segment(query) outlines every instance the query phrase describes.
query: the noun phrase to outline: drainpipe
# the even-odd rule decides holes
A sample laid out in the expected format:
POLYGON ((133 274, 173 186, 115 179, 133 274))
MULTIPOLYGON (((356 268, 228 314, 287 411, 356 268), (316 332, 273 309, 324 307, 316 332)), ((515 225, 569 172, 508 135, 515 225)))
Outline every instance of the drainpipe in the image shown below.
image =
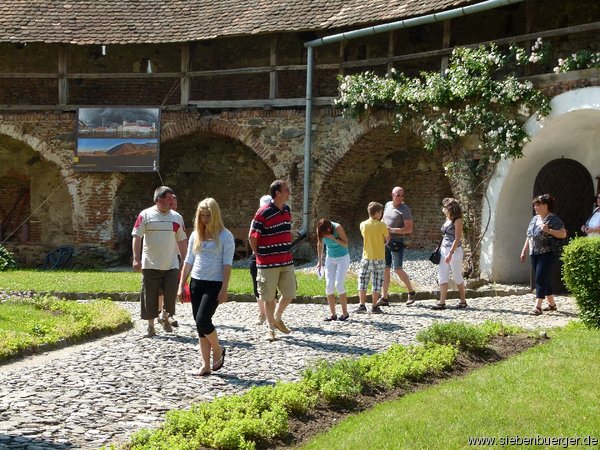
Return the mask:
POLYGON ((300 232, 300 236, 308 236, 308 230, 309 203, 310 187, 310 161, 312 142, 312 93, 313 71, 314 58, 312 46, 307 46, 307 64, 306 87, 306 101, 305 124, 304 151, 304 178, 303 205, 302 226, 300 232))
POLYGON ((304 236, 308 234, 309 200, 310 188, 310 160, 312 144, 312 86, 314 59, 313 48, 343 41, 399 29, 413 27, 448 20, 459 17, 473 14, 525 1, 526 0, 488 0, 476 4, 413 18, 337 34, 303 43, 307 49, 306 100, 305 123, 304 158, 304 184, 303 207, 303 220, 300 235, 304 236))

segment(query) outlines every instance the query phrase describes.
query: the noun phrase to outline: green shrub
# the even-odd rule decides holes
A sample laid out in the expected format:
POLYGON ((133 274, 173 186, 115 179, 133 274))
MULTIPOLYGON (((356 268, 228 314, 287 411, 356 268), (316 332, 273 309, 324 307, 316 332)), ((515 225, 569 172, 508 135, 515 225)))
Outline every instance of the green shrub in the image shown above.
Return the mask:
POLYGON ((491 335, 481 328, 477 326, 463 322, 452 322, 444 323, 436 322, 428 328, 419 332, 416 337, 419 342, 428 343, 435 343, 443 345, 453 345, 462 350, 471 351, 484 349, 489 342, 491 335))
POLYGON ((561 259, 563 263, 562 270, 563 280, 567 288, 574 296, 579 307, 579 314, 582 321, 588 326, 594 328, 600 328, 600 237, 592 238, 576 238, 571 240, 569 244, 564 247, 561 259))
POLYGON ((254 387, 244 394, 223 397, 208 403, 195 404, 189 411, 168 411, 163 427, 154 432, 143 430, 135 434, 130 441, 129 448, 138 450, 163 449, 177 448, 182 450, 195 449, 203 446, 220 449, 254 449, 257 441, 263 441, 284 436, 288 430, 288 413, 285 408, 296 410, 306 410, 311 404, 305 387, 292 387, 290 383, 269 387, 254 387), (291 399, 297 393, 301 399, 291 399))
POLYGON ((8 270, 17 269, 18 266, 11 254, 5 247, 0 244, 0 272, 8 270))
POLYGON ((334 362, 330 362, 325 360, 318 360, 313 368, 309 368, 304 371, 302 380, 313 390, 318 393, 320 397, 331 403, 342 403, 350 400, 361 393, 363 390, 364 368, 358 359, 346 358, 334 362))
POLYGON ((274 401, 282 405, 289 414, 297 416, 305 414, 313 407, 316 405, 318 398, 315 391, 312 390, 308 384, 304 382, 288 383, 278 382, 274 388, 272 388, 272 396, 274 401))
POLYGON ((368 384, 374 386, 383 386, 388 388, 400 386, 410 380, 419 380, 430 374, 438 374, 445 369, 451 367, 456 358, 458 352, 453 346, 429 343, 424 345, 415 345, 407 347, 395 344, 390 347, 386 352, 364 357, 360 361, 363 367, 368 384))
POLYGON ((522 327, 515 325, 505 324, 501 322, 487 320, 482 324, 478 326, 491 337, 496 336, 506 336, 520 334, 526 332, 522 327))

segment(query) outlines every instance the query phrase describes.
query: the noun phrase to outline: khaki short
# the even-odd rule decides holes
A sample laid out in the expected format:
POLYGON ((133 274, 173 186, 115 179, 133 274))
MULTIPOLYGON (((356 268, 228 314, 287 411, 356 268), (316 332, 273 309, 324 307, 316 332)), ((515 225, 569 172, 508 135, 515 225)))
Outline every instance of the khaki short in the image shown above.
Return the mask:
POLYGON ((276 292, 277 288, 285 299, 294 299, 296 296, 296 278, 293 264, 288 266, 269 268, 258 268, 257 279, 257 285, 261 300, 266 301, 271 301, 275 300, 276 292))

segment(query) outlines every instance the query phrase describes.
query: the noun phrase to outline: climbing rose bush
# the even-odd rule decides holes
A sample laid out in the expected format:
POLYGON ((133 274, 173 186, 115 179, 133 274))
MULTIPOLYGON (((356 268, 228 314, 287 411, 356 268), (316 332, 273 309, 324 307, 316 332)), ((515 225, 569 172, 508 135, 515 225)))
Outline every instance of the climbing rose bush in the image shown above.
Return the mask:
POLYGON ((529 140, 522 123, 534 113, 540 119, 550 111, 549 98, 535 88, 531 82, 518 80, 514 74, 529 64, 538 64, 546 61, 547 47, 538 39, 528 54, 523 47, 513 46, 503 49, 494 44, 472 48, 457 48, 451 53, 448 69, 442 74, 435 72, 423 72, 417 77, 409 77, 392 69, 385 77, 369 72, 339 77, 339 98, 336 102, 346 113, 356 117, 375 109, 394 111, 396 128, 411 126, 420 136, 426 149, 430 151, 440 148, 453 148, 468 136, 478 136, 480 143, 478 153, 480 167, 503 158, 517 158, 522 156, 523 145, 529 140))
POLYGON ((600 52, 594 52, 584 49, 585 50, 580 50, 563 59, 558 59, 558 65, 553 69, 555 73, 562 73, 575 70, 580 70, 590 68, 600 68, 600 52))

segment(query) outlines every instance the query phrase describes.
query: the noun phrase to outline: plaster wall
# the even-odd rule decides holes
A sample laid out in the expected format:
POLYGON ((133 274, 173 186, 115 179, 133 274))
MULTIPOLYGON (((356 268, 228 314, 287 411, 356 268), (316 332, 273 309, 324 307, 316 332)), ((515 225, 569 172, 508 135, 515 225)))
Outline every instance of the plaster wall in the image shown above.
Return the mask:
POLYGON ((487 190, 487 202, 484 201, 482 216, 483 228, 489 219, 489 228, 483 240, 480 263, 482 272, 492 279, 499 282, 523 282, 529 280, 529 264, 520 264, 518 258, 524 242, 526 228, 531 216, 531 202, 536 175, 546 163, 559 158, 568 158, 578 161, 587 169, 593 180, 600 175, 600 152, 597 145, 600 140, 600 87, 590 87, 567 92, 552 98, 552 112, 540 122, 533 117, 524 125, 533 140, 524 148, 524 158, 512 161, 504 160, 498 164, 493 178, 487 190))

